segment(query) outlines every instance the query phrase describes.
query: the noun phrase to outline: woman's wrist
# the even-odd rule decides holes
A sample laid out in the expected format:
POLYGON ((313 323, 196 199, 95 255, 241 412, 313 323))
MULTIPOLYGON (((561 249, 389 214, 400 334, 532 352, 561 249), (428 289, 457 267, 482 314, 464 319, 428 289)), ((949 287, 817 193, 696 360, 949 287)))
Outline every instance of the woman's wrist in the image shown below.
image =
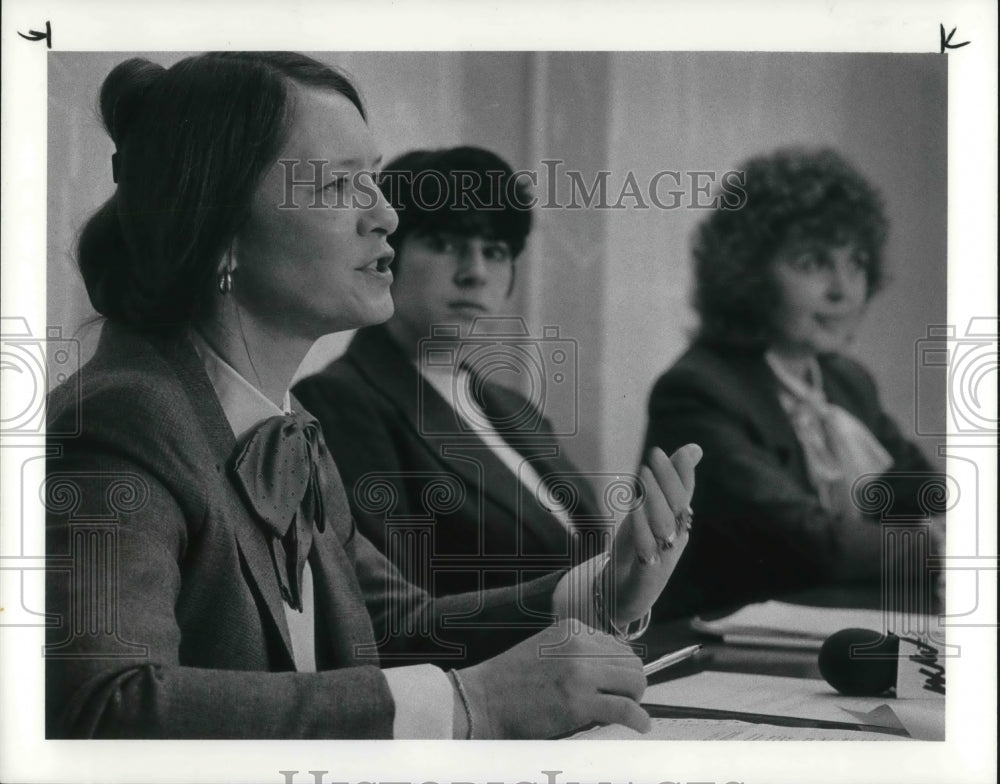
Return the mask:
POLYGON ((609 569, 610 557, 606 557, 604 563, 595 575, 592 586, 592 597, 595 616, 599 628, 623 642, 631 642, 641 637, 648 628, 651 617, 651 608, 647 608, 642 617, 622 623, 618 620, 616 588, 614 581, 613 569, 609 569))

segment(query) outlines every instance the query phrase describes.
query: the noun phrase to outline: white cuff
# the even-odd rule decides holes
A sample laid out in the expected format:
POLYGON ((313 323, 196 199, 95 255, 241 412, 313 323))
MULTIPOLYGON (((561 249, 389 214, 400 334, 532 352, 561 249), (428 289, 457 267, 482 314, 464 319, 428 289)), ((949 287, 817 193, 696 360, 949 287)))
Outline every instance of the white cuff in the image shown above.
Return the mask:
POLYGON ((430 664, 422 664, 382 670, 395 703, 395 715, 393 725, 393 738, 398 739, 453 739, 454 688, 444 671, 430 664))

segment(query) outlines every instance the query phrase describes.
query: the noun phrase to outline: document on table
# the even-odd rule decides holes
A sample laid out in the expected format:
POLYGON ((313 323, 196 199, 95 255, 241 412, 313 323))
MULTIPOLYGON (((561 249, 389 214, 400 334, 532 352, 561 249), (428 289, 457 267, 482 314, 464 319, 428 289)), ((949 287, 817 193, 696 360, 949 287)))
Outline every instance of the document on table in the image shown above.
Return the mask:
POLYGON ((727 739, 736 740, 769 739, 944 740, 944 700, 894 700, 881 697, 845 697, 821 680, 722 672, 703 672, 698 674, 648 687, 642 700, 654 715, 658 706, 693 715, 670 718, 654 718, 652 733, 644 736, 620 726, 597 728, 580 733, 573 737, 695 740, 727 739), (810 722, 841 726, 808 727, 810 722), (785 722, 796 725, 796 720, 807 726, 784 726, 785 722))
POLYGON ((726 617, 716 620, 692 619, 691 626, 696 630, 720 636, 729 644, 781 646, 812 648, 818 650, 827 637, 844 628, 864 628, 878 631, 889 630, 898 632, 901 624, 909 628, 929 628, 937 620, 930 616, 909 616, 905 618, 878 610, 814 607, 775 601, 768 601, 749 605, 726 617))
POLYGON ((844 712, 840 706, 847 705, 854 710, 870 710, 886 702, 886 698, 844 698, 823 680, 724 672, 703 672, 688 677, 649 686, 644 694, 642 702, 655 704, 759 713, 820 720, 853 721, 853 717, 844 712))
POLYGON ((724 740, 747 741, 759 740, 768 741, 790 740, 837 741, 866 741, 911 740, 909 738, 874 732, 817 728, 777 726, 731 720, 681 719, 653 719, 650 733, 642 734, 621 725, 594 728, 578 733, 569 739, 574 740, 724 740))
POLYGON ((884 697, 849 697, 839 694, 823 680, 722 672, 704 672, 648 687, 642 700, 646 703, 708 709, 739 711, 825 721, 850 722, 906 729, 913 738, 925 740, 943 740, 945 731, 945 701, 937 697, 925 699, 891 699, 884 697))

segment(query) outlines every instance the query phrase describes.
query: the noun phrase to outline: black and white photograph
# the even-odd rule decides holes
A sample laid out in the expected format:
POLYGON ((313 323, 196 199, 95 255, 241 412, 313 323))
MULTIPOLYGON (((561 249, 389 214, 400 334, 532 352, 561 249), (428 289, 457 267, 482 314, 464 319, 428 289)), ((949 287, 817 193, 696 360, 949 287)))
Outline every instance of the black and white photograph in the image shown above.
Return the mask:
POLYGON ((0 777, 3 781, 544 782, 984 782, 996 780, 996 9, 989 3, 803 4, 793 11, 755 4, 469 7, 442 2, 282 6, 218 1, 203 5, 15 2, 3 8, 2 517, 0 544, 0 777))

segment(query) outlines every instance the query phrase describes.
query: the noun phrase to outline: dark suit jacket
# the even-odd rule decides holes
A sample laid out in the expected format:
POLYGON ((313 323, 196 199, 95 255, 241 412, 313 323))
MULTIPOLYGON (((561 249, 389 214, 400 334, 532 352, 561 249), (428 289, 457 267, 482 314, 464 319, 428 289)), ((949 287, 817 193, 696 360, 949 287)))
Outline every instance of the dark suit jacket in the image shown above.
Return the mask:
POLYGON ((354 526, 339 481, 326 497, 327 523, 310 556, 315 596, 317 673, 295 673, 284 612, 265 534, 242 500, 228 469, 237 444, 199 357, 187 340, 153 339, 107 325, 95 358, 82 369, 79 398, 73 383, 61 386, 49 399, 50 432, 64 432, 79 406, 82 433, 49 444, 59 454, 47 466, 48 558, 47 608, 51 616, 46 657, 48 737, 302 738, 391 736, 395 708, 379 663, 400 663, 393 654, 457 665, 495 653, 531 632, 509 626, 549 607, 554 578, 484 596, 451 597, 435 603, 416 590, 399 602, 399 575, 354 526), (470 612, 482 628, 442 626, 443 616, 470 612), (408 636, 388 631, 409 625, 417 631, 408 636))
MULTIPOLYGON (((650 396, 646 448, 657 444, 669 452, 690 441, 701 445, 705 454, 698 467, 693 502, 695 523, 687 549, 657 607, 659 614, 682 614, 751 601, 831 581, 838 553, 836 519, 821 506, 809 479, 801 447, 778 398, 778 383, 762 355, 695 344, 657 381, 650 396)), ((880 405, 873 380, 861 365, 843 356, 831 355, 819 358, 826 398, 861 419, 892 456, 894 464, 883 480, 894 498, 891 507, 880 511, 888 515, 923 515, 942 511, 919 507, 920 487, 939 478, 917 447, 906 440, 880 405)))
MULTIPOLYGON (((577 561, 586 555, 568 540, 566 527, 544 508, 477 435, 462 430, 454 410, 419 373, 381 325, 359 331, 344 356, 295 387, 295 393, 322 423, 327 442, 340 468, 355 518, 365 535, 402 568, 406 562, 392 543, 391 527, 408 524, 433 526, 433 593, 444 594, 476 588, 482 576, 487 585, 510 585, 522 568, 545 570, 577 561)), ((501 435, 531 462, 540 477, 554 476, 565 482, 575 500, 570 506, 575 521, 593 519, 599 514, 590 484, 561 453, 560 444, 543 418, 528 429, 501 429, 501 435)), ((484 407, 493 418, 510 418, 529 404, 522 395, 494 384, 486 384, 484 407)))

